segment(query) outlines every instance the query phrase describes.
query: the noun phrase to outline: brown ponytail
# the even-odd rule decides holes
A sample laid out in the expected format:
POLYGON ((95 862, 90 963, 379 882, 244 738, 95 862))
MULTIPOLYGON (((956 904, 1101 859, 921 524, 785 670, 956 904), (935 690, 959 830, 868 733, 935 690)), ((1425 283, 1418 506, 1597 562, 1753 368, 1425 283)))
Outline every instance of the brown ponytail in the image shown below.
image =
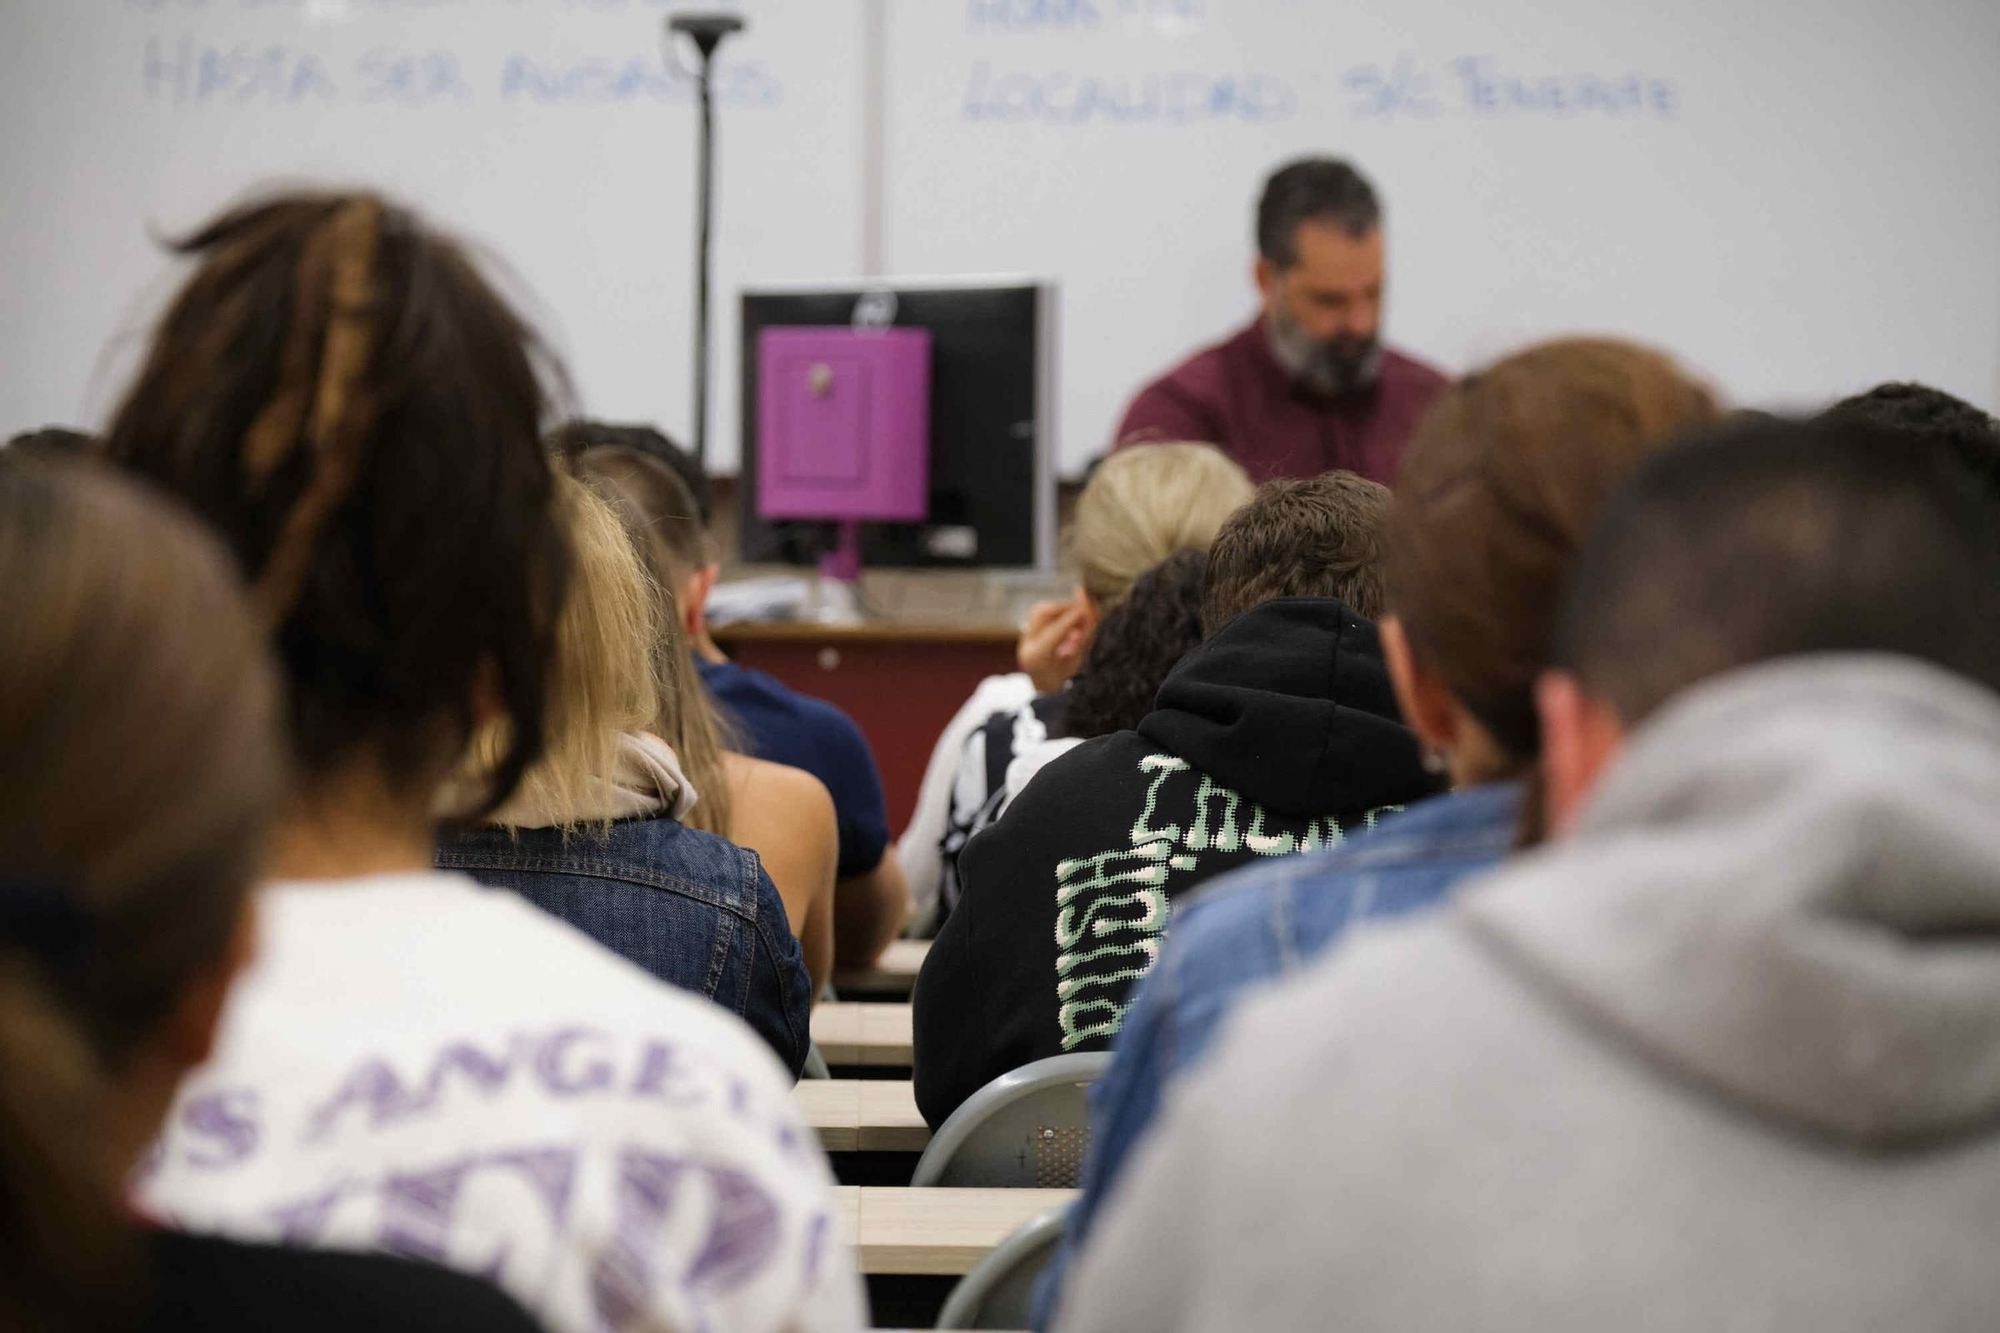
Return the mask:
POLYGON ((138 1254, 120 1208, 120 1181, 132 1163, 120 1159, 112 1106, 119 1081, 191 984, 223 964, 283 781, 272 674, 226 557, 196 525, 86 463, 0 461, 0 710, 0 1237, 0 1328, 94 1328, 132 1291, 138 1254))
POLYGON ((304 434, 313 457, 311 484, 286 516, 278 540, 251 590, 252 601, 268 626, 283 621, 309 568, 321 529, 354 485, 367 439, 368 387, 365 380, 374 340, 370 322, 375 314, 373 271, 381 218, 380 202, 364 196, 344 204, 309 237, 297 272, 297 314, 281 366, 280 388, 247 433, 243 461, 250 488, 259 490, 304 434))
POLYGON ((1413 652, 1493 737, 1510 768, 1504 776, 1528 771, 1541 750, 1532 685, 1548 662, 1556 614, 1579 546, 1614 489, 1647 457, 1717 418, 1720 409, 1711 391, 1659 351, 1610 339, 1568 339, 1532 346, 1467 377, 1434 406, 1406 453, 1395 484, 1388 526, 1386 573, 1389 609, 1400 618, 1413 652))

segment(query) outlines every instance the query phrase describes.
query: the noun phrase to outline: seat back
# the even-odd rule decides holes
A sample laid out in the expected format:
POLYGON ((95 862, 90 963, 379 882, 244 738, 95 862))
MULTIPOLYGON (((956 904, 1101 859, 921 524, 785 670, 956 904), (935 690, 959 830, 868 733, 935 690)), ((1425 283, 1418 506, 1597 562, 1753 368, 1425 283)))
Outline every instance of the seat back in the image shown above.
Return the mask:
POLYGON ((987 1254, 954 1288, 943 1307, 936 1325, 938 1329, 1024 1329, 1030 1327, 1035 1285, 1062 1241, 1068 1206, 1047 1211, 1022 1226, 987 1254))
POLYGON ((1109 1064, 1110 1052, 1083 1052, 1047 1058, 1001 1076, 968 1099, 939 1128, 917 1164, 912 1186, 1070 1188, 1078 1186, 1090 1135, 1085 1092, 1109 1064))

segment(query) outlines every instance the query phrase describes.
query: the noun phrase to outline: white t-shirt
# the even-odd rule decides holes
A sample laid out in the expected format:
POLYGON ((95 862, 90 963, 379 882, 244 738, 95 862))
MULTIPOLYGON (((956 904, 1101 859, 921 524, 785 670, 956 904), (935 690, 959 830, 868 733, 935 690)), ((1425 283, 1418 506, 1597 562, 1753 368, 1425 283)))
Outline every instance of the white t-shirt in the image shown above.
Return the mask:
POLYGON ((393 1251, 493 1279, 559 1333, 641 1329, 743 1333, 861 1329, 863 1294, 817 1142, 795 1114, 788 1076, 752 1032, 720 1007, 666 986, 530 904, 457 875, 415 873, 268 886, 260 895, 260 956, 230 997, 214 1057, 188 1081, 134 1186, 141 1206, 186 1229, 324 1248, 393 1251))
POLYGON ((895 849, 913 901, 911 933, 922 935, 934 934, 943 877, 942 845, 957 798, 956 787, 967 742, 993 713, 1021 708, 1037 695, 1031 677, 1018 672, 984 678, 944 729, 927 764, 913 814, 895 849))

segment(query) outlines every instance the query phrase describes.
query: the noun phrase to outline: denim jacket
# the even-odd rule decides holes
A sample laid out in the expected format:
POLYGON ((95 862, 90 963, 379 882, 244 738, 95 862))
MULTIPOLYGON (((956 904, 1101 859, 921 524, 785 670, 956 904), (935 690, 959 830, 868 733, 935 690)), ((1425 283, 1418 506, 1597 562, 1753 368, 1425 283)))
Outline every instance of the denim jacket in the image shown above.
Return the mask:
POLYGON ((1516 783, 1496 783, 1461 790, 1418 803, 1330 849, 1243 868, 1218 879, 1177 908, 1160 959, 1140 985, 1115 1044, 1112 1064, 1090 1091, 1092 1135, 1080 1197, 1070 1211, 1064 1243, 1037 1292, 1035 1327, 1049 1326, 1065 1273, 1128 1158, 1157 1116, 1167 1086, 1201 1057, 1244 992, 1285 978, 1311 963, 1350 927, 1368 918, 1387 918, 1439 904, 1459 884, 1504 859, 1514 842, 1522 792, 1516 783))
POLYGON ((800 945, 791 931, 780 895, 754 852, 666 817, 618 820, 606 828, 584 828, 565 834, 553 828, 483 829, 442 843, 434 859, 438 868, 461 871, 490 886, 514 891, 667 983, 705 996, 742 1018, 771 1046, 795 1077, 803 1067, 809 1043, 810 986, 800 945))

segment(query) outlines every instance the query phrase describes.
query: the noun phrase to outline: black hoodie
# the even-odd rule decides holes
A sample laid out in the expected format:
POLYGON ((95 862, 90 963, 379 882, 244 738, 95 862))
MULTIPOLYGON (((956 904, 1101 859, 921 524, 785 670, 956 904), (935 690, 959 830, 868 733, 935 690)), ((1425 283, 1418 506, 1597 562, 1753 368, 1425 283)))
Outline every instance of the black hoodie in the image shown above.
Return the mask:
POLYGON ((1339 842, 1348 826, 1431 791, 1414 736, 1400 721, 1374 627, 1336 599, 1285 598, 1246 611, 1187 656, 1164 681, 1153 710, 1136 729, 1086 742, 1046 767, 961 855, 962 896, 929 953, 914 993, 915 1084, 919 1107, 933 1127, 992 1078, 1049 1055, 1106 1048, 1122 1020, 1131 987, 1156 959, 1172 900, 1204 880, 1260 856, 1281 856, 1339 842))

